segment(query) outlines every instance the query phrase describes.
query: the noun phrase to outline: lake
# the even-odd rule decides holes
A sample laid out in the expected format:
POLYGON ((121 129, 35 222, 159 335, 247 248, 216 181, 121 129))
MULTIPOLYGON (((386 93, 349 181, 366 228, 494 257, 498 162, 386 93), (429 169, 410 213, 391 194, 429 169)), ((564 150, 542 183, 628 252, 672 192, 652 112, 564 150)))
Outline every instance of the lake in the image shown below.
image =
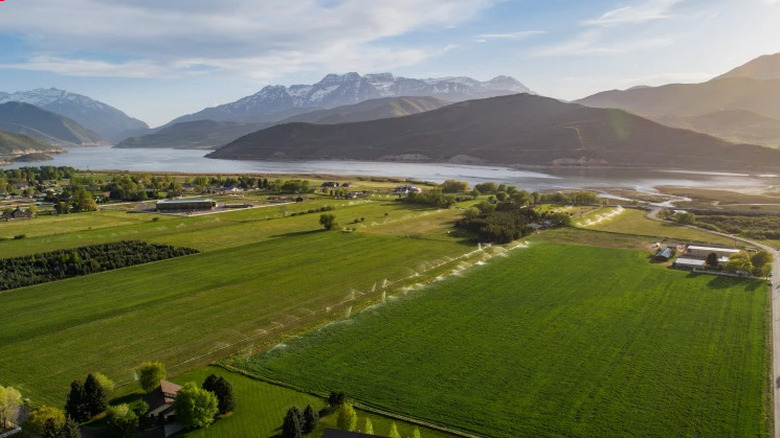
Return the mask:
POLYGON ((45 165, 70 166, 85 170, 117 170, 227 174, 236 173, 283 174, 328 174, 366 176, 389 176, 441 182, 447 179, 465 180, 472 184, 487 181, 511 184, 530 191, 541 190, 590 188, 594 189, 614 187, 629 188, 644 192, 653 192, 653 187, 665 185, 732 188, 763 187, 780 184, 780 175, 753 175, 732 173, 691 171, 664 169, 590 168, 535 168, 519 169, 506 167, 450 164, 372 162, 348 161, 278 161, 218 160, 203 157, 210 151, 178 149, 119 149, 108 147, 72 148, 65 154, 55 155, 53 161, 34 163, 18 163, 4 168, 45 165))

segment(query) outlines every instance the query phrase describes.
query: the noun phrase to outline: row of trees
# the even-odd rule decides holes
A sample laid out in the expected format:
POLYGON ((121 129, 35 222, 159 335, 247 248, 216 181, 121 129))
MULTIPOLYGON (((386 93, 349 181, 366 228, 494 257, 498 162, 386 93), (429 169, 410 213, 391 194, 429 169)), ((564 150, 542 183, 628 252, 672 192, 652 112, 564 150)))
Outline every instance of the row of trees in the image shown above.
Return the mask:
MULTIPOLYGON (((752 254, 742 251, 730 257, 723 267, 723 269, 729 272, 740 273, 749 273, 756 276, 767 277, 772 270, 772 266, 773 258, 771 254, 765 250, 761 250, 752 254)), ((707 264, 711 263, 708 256, 707 264)))
POLYGON ((457 222, 456 226, 475 233, 478 240, 483 242, 506 243, 516 240, 532 233, 533 229, 530 225, 534 223, 549 223, 549 226, 570 226, 571 218, 568 214, 560 212, 546 213, 539 213, 535 209, 509 201, 495 204, 483 201, 465 212, 463 218, 457 222))
POLYGON ((62 250, 4 259, 0 259, 0 290, 11 289, 109 270, 122 268, 165 259, 198 253, 196 249, 135 241, 121 241, 81 247, 70 250, 62 250))

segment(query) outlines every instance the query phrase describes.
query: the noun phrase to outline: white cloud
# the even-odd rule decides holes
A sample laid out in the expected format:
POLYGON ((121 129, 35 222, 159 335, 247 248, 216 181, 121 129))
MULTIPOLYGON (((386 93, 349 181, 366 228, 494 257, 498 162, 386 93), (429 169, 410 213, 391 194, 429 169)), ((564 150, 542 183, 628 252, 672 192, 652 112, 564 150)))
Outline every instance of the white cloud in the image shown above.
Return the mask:
POLYGON ((409 65, 437 53, 440 48, 418 47, 395 50, 387 45, 386 39, 419 30, 456 26, 500 0, 396 0, 392 2, 367 2, 359 0, 290 0, 285 3, 244 0, 225 0, 218 2, 199 0, 136 0, 132 2, 117 2, 113 0, 36 0, 29 2, 16 2, 0 14, 1 32, 21 36, 32 54, 26 62, 12 63, 4 68, 46 70, 61 74, 130 77, 171 76, 194 74, 203 69, 216 69, 238 72, 248 77, 266 77, 272 71, 274 76, 307 69, 337 71, 355 70, 366 71, 409 65))
POLYGON ((492 33, 480 34, 475 37, 475 41, 482 43, 486 42, 490 40, 520 40, 529 38, 538 35, 545 34, 545 31, 537 30, 528 30, 524 31, 520 31, 507 33, 492 33))
POLYGON ((607 38, 603 32, 595 30, 591 30, 582 33, 573 39, 554 45, 543 47, 532 52, 532 56, 539 57, 566 56, 605 55, 611 55, 631 53, 637 51, 651 49, 668 46, 674 44, 674 39, 670 37, 661 37, 630 39, 631 38, 615 39, 607 38))
POLYGON ((642 23, 655 20, 667 19, 672 17, 670 10, 684 0, 645 0, 645 1, 627 6, 623 6, 606 12, 597 18, 585 20, 580 23, 590 26, 609 26, 633 24, 642 23))

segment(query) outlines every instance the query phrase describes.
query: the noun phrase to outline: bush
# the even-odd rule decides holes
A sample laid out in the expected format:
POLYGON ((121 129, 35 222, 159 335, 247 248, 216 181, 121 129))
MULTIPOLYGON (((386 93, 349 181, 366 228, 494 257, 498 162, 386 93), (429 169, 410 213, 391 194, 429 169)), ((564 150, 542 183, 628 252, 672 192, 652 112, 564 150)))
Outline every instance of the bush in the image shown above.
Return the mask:
POLYGON ((16 235, 15 234, 14 239, 18 239, 17 240, 26 238, 26 234, 18 234, 20 235, 16 235))
POLYGON ((126 404, 120 404, 120 405, 107 408, 106 413, 106 421, 110 435, 110 436, 120 438, 129 438, 134 437, 139 426, 139 418, 135 412, 126 404))

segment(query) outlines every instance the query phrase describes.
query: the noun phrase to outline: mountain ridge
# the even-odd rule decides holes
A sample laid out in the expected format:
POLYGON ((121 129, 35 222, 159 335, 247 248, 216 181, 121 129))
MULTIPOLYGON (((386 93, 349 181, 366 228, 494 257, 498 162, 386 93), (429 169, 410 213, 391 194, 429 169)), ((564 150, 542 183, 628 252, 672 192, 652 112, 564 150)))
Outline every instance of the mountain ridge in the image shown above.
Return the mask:
POLYGON ((703 134, 667 127, 622 110, 591 108, 534 95, 514 95, 462 102, 431 111, 403 117, 335 125, 319 125, 296 123, 275 126, 243 137, 209 154, 208 158, 274 160, 344 159, 379 161, 465 162, 477 164, 518 165, 569 165, 686 167, 700 169, 780 168, 780 151, 753 145, 735 145, 703 134))
POLYGON ((325 109, 362 102, 368 100, 385 97, 424 96, 438 97, 450 101, 459 101, 477 98, 518 93, 531 93, 530 89, 510 76, 499 76, 488 81, 481 82, 467 77, 456 77, 424 79, 397 77, 390 73, 367 74, 363 76, 353 71, 342 75, 329 74, 317 83, 309 85, 299 84, 288 87, 280 85, 268 85, 256 93, 233 102, 209 108, 177 118, 167 124, 204 119, 220 121, 264 122, 281 120, 285 118, 269 119, 275 114, 281 111, 301 111, 314 108, 325 109))
POLYGON ((45 89, 40 88, 29 91, 9 93, 0 91, 0 104, 10 102, 20 102, 34 105, 69 118, 90 130, 113 142, 119 141, 126 137, 126 133, 141 129, 149 129, 148 125, 144 122, 129 116, 120 110, 114 107, 86 96, 54 88, 45 89))
POLYGON ((109 144, 104 138, 63 115, 30 104, 12 101, 0 104, 0 129, 14 133, 27 135, 52 144, 76 146, 92 146, 105 145, 109 144))

